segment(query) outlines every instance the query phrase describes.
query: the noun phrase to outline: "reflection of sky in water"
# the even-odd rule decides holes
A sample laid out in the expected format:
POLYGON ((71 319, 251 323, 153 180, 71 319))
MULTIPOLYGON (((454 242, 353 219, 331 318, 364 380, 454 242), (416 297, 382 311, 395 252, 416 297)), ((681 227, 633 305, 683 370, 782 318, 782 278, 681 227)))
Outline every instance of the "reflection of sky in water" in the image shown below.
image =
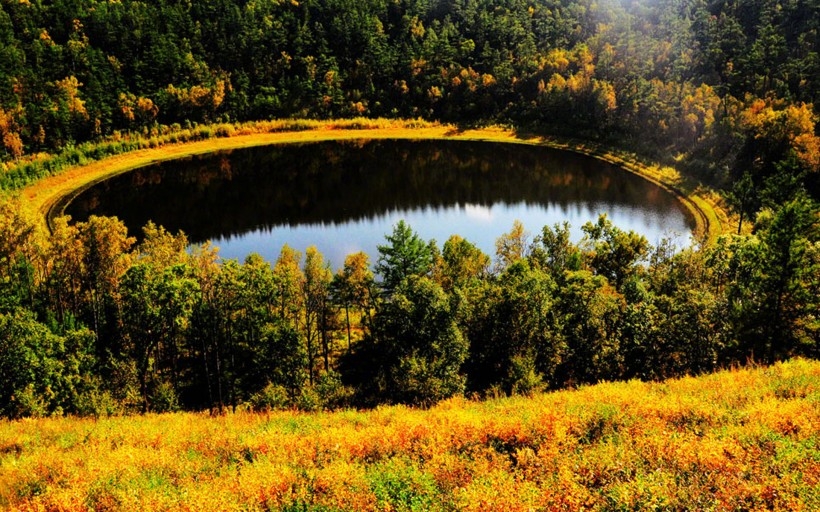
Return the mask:
POLYGON ((362 250, 376 263, 378 247, 402 218, 425 240, 435 239, 440 248, 453 233, 462 236, 493 257, 497 238, 510 230, 515 220, 520 220, 533 238, 546 226, 569 222, 574 242, 582 239, 581 226, 606 211, 616 226, 643 234, 655 246, 662 238, 675 236, 676 245, 687 245, 690 222, 673 196, 638 176, 583 156, 535 146, 435 141, 371 141, 361 144, 323 143, 249 149, 157 164, 101 182, 80 194, 67 209, 74 219, 83 220, 91 214, 115 215, 124 221, 132 233, 138 233, 149 219, 173 232, 183 230, 193 242, 211 239, 225 258, 242 260, 253 251, 274 262, 284 243, 303 253, 309 245, 316 245, 335 269, 341 267, 347 254, 362 250))
POLYGON ((287 244, 303 253, 309 245, 315 245, 336 270, 341 267, 347 254, 362 250, 369 255, 373 265, 378 257, 377 246, 386 244, 385 236, 393 231, 393 226, 403 218, 423 240, 435 239, 440 249, 451 235, 458 234, 492 257, 495 251, 495 241, 500 235, 509 231, 515 220, 521 220, 531 239, 539 233, 542 227, 566 221, 570 223, 572 237, 577 243, 582 237, 581 226, 589 221, 596 221, 600 212, 606 212, 615 225, 626 231, 632 230, 644 234, 654 246, 663 238, 671 238, 679 247, 689 244, 689 230, 682 215, 660 215, 639 207, 628 207, 623 205, 578 203, 572 207, 520 203, 511 204, 498 203, 488 206, 470 204, 443 208, 426 207, 412 210, 396 211, 365 220, 347 222, 275 227, 271 230, 258 229, 239 236, 213 239, 213 243, 220 248, 221 258, 242 260, 253 251, 274 262, 283 245, 287 244))

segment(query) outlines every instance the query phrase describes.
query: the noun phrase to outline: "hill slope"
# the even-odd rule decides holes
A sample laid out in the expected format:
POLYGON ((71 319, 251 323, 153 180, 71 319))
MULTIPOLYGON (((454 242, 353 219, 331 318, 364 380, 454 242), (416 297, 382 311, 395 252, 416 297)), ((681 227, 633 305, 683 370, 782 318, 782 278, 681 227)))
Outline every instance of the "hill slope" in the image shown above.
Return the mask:
POLYGON ((713 375, 651 384, 635 382, 600 385, 531 397, 472 402, 456 399, 426 410, 390 406, 367 412, 236 414, 214 417, 187 413, 99 419, 58 418, 0 422, 0 507, 25 510, 138 509, 229 510, 485 510, 745 509, 816 510, 820 505, 820 362, 794 360, 771 367, 729 371, 713 375))

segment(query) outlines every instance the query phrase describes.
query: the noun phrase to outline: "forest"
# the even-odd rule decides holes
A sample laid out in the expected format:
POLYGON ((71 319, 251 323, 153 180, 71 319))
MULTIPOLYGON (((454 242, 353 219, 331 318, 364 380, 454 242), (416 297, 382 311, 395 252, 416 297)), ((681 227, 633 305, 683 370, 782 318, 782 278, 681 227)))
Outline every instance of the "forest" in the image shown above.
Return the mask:
POLYGON ((803 1, 593 0, 252 0, 64 1, 0 0, 0 184, 6 193, 0 219, 0 415, 94 414, 249 406, 311 409, 396 403, 428 405, 453 395, 484 396, 521 393, 616 379, 660 379, 758 361, 767 362, 820 352, 820 143, 815 106, 820 88, 820 2, 803 1), (186 237, 149 224, 137 241, 117 219, 59 220, 48 233, 14 192, 26 183, 14 174, 81 147, 222 123, 291 118, 332 119, 351 117, 416 118, 465 126, 503 124, 519 131, 593 140, 672 165, 721 192, 738 224, 716 242, 687 248, 651 247, 640 234, 620 230, 604 217, 583 227, 583 241, 570 242, 567 226, 515 226, 499 238, 493 258, 456 235, 442 244, 420 239, 410 225, 398 224, 375 255, 353 254, 341 269, 331 269, 315 249, 299 254, 285 246, 278 260, 221 261, 211 246, 189 250, 186 237))
POLYGON ((748 215, 804 185, 817 198, 820 145, 817 137, 815 104, 820 88, 820 8, 816 1, 593 0, 315 0, 295 1, 195 0, 123 1, 63 0, 52 2, 1 0, 0 11, 0 155, 9 167, 30 156, 136 132, 150 135, 162 127, 292 117, 307 118, 378 117, 421 118, 462 124, 503 123, 520 129, 598 139, 689 170, 708 183, 734 190, 736 207, 748 215))
POLYGON ((253 254, 243 262, 221 260, 208 244, 191 250, 185 237, 149 223, 137 243, 118 219, 97 216, 76 224, 59 217, 52 234, 42 234, 22 204, 6 201, 0 213, 0 282, 3 286, 0 325, 0 414, 9 417, 62 413, 91 414, 233 407, 317 409, 399 403, 427 406, 454 395, 498 396, 622 379, 657 380, 757 361, 770 362, 794 356, 819 357, 820 263, 817 213, 804 196, 757 216, 754 234, 728 236, 707 247, 651 247, 643 236, 618 229, 604 216, 583 226, 584 239, 573 244, 566 225, 547 226, 531 236, 519 222, 497 240, 494 260, 455 234, 442 245, 423 240, 402 221, 386 237, 373 264, 365 253, 351 254, 335 274, 314 247, 301 254, 285 246, 272 264, 253 254))

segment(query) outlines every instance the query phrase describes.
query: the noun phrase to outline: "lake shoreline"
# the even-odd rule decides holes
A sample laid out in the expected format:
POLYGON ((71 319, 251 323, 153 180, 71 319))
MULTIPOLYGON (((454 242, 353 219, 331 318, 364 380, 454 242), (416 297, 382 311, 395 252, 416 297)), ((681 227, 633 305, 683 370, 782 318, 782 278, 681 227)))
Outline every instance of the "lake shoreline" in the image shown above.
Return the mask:
POLYGON ((583 154, 615 165, 652 182, 675 195, 695 221, 694 235, 696 239, 712 242, 724 231, 726 214, 716 201, 714 193, 704 189, 673 168, 639 162, 636 157, 599 144, 578 140, 520 134, 510 129, 493 127, 489 128, 463 129, 445 125, 421 127, 394 126, 370 128, 341 128, 331 125, 304 130, 246 134, 206 139, 193 142, 171 143, 154 148, 138 149, 85 164, 71 167, 55 175, 40 180, 23 188, 20 194, 42 217, 48 226, 52 226, 53 219, 61 215, 68 202, 81 191, 94 184, 111 177, 150 164, 220 151, 271 145, 341 140, 379 139, 428 140, 458 140, 537 145, 583 154))

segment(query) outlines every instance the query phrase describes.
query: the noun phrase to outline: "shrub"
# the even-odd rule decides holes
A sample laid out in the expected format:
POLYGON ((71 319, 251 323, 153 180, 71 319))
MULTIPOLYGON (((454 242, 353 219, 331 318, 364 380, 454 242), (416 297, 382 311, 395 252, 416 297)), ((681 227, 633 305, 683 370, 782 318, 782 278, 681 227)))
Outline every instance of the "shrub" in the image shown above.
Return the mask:
POLYGON ((151 398, 151 403, 152 409, 156 412, 172 412, 180 410, 177 394, 173 387, 170 383, 164 381, 157 384, 154 389, 151 398))
POLYGON ((264 388, 250 397, 250 404, 254 410, 270 410, 283 409, 290 405, 291 401, 286 390, 283 386, 270 383, 264 388))

